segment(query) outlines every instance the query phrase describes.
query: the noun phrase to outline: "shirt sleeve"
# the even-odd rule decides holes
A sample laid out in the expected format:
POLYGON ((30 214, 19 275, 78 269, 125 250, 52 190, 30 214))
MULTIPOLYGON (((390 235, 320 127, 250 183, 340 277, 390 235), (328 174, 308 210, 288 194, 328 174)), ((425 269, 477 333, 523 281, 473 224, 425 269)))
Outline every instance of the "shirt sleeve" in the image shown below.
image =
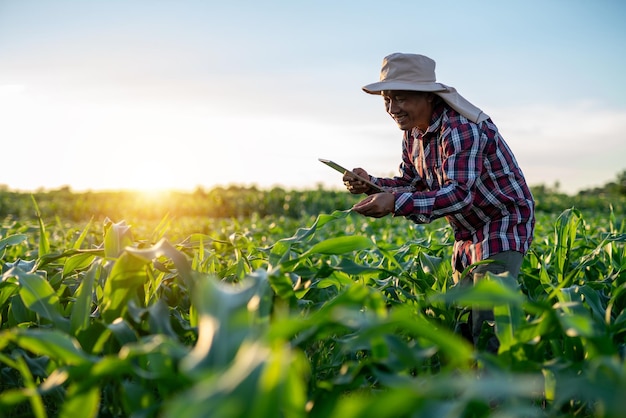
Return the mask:
POLYGON ((418 223, 425 223, 444 216, 465 211, 470 208, 473 199, 471 191, 483 168, 482 163, 482 155, 481 136, 477 125, 469 122, 447 129, 442 135, 440 141, 441 167, 429 167, 439 178, 440 187, 434 190, 409 192, 407 191, 395 193, 395 216, 404 216, 418 223))

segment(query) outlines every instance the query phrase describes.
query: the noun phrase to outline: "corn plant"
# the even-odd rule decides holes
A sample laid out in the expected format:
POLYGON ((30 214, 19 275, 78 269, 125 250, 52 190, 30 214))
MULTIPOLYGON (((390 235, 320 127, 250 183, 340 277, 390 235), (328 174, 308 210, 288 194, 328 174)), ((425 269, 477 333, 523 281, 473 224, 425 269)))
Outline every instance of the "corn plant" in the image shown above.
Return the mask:
POLYGON ((626 408, 626 340, 625 228, 615 216, 588 221, 574 208, 555 218, 540 218, 534 247, 524 262, 519 280, 493 275, 472 288, 453 286, 449 261, 452 239, 446 225, 410 226, 400 219, 365 220, 347 210, 318 215, 304 227, 297 220, 285 230, 271 219, 237 218, 214 229, 195 232, 175 244, 165 237, 175 221, 164 217, 149 239, 136 239, 129 223, 104 219, 98 238, 91 221, 82 227, 65 228, 62 222, 47 225, 40 215, 34 225, 8 221, 0 228, 1 279, 0 284, 0 412, 1 416, 70 417, 206 417, 274 416, 279 417, 502 417, 619 417, 626 408), (457 332, 470 305, 494 309, 500 349, 495 355, 473 346, 457 332))

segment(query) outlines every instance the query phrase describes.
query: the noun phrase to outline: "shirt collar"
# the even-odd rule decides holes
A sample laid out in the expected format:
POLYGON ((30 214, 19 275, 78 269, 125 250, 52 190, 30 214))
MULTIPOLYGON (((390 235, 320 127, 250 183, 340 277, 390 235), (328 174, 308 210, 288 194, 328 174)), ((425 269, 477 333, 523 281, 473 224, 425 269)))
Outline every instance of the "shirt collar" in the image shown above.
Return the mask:
POLYGON ((427 136, 438 131, 440 127, 444 112, 444 105, 443 101, 438 101, 440 102, 434 106, 431 121, 426 131, 422 133, 418 127, 412 128, 411 135, 417 139, 421 132, 422 136, 427 136))

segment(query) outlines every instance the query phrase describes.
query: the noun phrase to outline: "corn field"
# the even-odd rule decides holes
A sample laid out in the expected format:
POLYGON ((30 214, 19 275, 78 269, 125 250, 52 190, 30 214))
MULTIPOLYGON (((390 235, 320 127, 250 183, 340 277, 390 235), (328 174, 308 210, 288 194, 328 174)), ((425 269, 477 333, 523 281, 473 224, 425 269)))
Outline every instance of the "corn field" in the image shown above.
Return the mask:
POLYGON ((0 227, 0 417, 310 417, 329 418, 466 417, 623 417, 626 406, 626 221, 612 210, 591 212, 571 207, 555 213, 538 213, 536 236, 517 281, 505 276, 490 275, 475 287, 454 286, 450 259, 453 236, 443 221, 420 227, 400 218, 367 219, 352 213, 348 205, 324 212, 316 205, 311 216, 284 216, 286 201, 266 215, 185 221, 165 215, 149 229, 118 218, 67 221, 44 214, 36 197, 29 203, 34 219, 5 218, 0 227), (496 355, 472 345, 457 332, 473 305, 494 309, 500 349, 496 355))

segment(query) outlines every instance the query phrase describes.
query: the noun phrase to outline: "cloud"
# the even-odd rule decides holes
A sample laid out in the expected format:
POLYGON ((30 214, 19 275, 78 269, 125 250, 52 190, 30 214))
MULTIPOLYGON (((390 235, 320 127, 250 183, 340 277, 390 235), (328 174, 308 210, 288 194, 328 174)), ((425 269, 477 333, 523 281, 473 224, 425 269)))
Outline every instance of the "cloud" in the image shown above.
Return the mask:
POLYGON ((505 139, 513 150, 528 180, 531 185, 541 184, 552 185, 559 182, 562 192, 574 193, 582 189, 600 186, 616 179, 618 173, 626 169, 626 162, 623 157, 626 153, 626 109, 608 107, 602 103, 589 101, 580 101, 558 105, 537 104, 528 106, 493 109, 490 113, 505 139))

